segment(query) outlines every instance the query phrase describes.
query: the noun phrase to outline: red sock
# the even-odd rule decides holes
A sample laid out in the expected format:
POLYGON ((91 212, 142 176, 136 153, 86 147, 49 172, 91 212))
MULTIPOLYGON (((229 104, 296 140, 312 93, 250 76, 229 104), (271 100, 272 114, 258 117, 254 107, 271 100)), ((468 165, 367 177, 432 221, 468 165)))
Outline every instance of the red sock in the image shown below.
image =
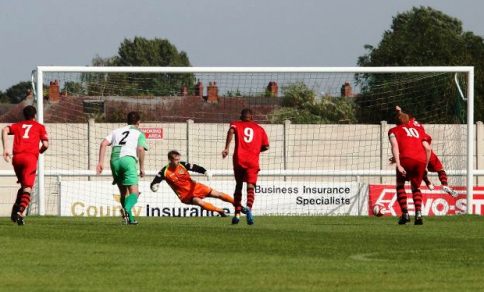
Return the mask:
POLYGON ((421 189, 417 189, 413 191, 413 199, 415 207, 415 211, 421 211, 422 201, 422 194, 420 190, 421 189))
POLYGON ((18 211, 19 212, 22 214, 26 208, 27 208, 29 204, 31 199, 30 197, 30 193, 26 192, 23 192, 20 198, 20 203, 18 211))
POLYGON ((242 192, 240 192, 236 191, 234 194, 234 202, 233 204, 235 208, 235 212, 236 214, 241 212, 241 208, 242 192))
POLYGON ((408 212, 407 203, 407 195, 405 191, 404 186, 398 186, 397 184, 397 200, 400 206, 402 213, 406 213, 408 212))
POLYGON ((251 209, 252 209, 253 203, 255 198, 254 189, 255 188, 248 188, 247 191, 247 207, 251 209))
POLYGON ((438 171, 438 176, 440 181, 443 186, 444 186, 448 185, 447 178, 448 180, 445 170, 442 170, 438 171))

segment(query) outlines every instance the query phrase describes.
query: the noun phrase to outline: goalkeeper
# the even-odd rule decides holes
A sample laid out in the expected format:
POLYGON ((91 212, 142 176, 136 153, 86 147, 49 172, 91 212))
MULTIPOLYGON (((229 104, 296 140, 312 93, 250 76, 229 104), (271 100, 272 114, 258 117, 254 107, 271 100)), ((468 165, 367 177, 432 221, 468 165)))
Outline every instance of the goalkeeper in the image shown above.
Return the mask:
POLYGON ((169 164, 163 167, 152 181, 150 186, 152 191, 155 192, 159 189, 159 183, 164 180, 169 184, 182 203, 188 204, 197 205, 206 210, 216 212, 225 218, 227 215, 223 209, 217 207, 210 203, 203 200, 206 197, 210 197, 217 198, 230 203, 233 205, 234 201, 233 197, 221 192, 215 190, 203 184, 197 182, 192 179, 188 171, 204 174, 210 179, 211 175, 208 170, 198 165, 188 163, 181 161, 181 155, 177 150, 173 150, 168 153, 169 164))

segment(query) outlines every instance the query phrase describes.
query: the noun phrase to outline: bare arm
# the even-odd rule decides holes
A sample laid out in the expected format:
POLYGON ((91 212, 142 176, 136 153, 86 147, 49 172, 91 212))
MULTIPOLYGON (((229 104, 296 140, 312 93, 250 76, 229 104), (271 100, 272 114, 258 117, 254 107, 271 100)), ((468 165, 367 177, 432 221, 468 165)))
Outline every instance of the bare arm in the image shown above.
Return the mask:
POLYGON ((2 139, 3 153, 3 157, 6 162, 9 162, 10 160, 11 153, 10 153, 7 141, 8 141, 8 135, 10 130, 8 126, 7 126, 3 128, 2 133, 2 139))
POLYGON ((423 141, 422 144, 425 150, 426 154, 426 168, 427 168, 430 158, 432 149, 430 145, 427 141, 423 141))
POLYGON ((44 153, 48 148, 49 147, 49 143, 48 140, 44 140, 40 143, 42 143, 42 145, 40 149, 39 150, 40 154, 44 153))
POLYGON ((227 133, 225 149, 222 152, 222 157, 225 158, 229 154, 229 150, 230 144, 233 138, 234 132, 235 132, 233 128, 230 128, 228 132, 227 133))
POLYGON ((141 146, 138 146, 137 149, 137 153, 139 161, 140 171, 140 177, 144 177, 145 175, 144 161, 145 159, 145 148, 141 146))
POLYGON ((101 174, 103 170, 103 166, 104 160, 105 155, 107 146, 111 144, 110 143, 108 140, 104 139, 101 143, 100 145, 99 152, 98 165, 97 163, 96 170, 97 174, 101 174))
POLYGON ((395 160, 396 166, 399 172, 403 174, 405 177, 406 173, 405 169, 401 166, 399 154, 399 148, 398 143, 395 136, 391 135, 389 138, 390 141, 392 154, 395 160))

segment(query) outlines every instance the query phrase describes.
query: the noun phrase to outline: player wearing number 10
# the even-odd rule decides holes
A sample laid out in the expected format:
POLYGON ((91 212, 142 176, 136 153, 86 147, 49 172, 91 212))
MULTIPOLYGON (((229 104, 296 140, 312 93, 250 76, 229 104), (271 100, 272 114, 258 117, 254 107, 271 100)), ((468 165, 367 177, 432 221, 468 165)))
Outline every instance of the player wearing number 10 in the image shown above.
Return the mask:
POLYGON ((251 110, 247 108, 241 111, 240 121, 234 121, 230 123, 230 128, 227 134, 225 148, 221 154, 224 159, 229 153, 229 147, 233 137, 235 134, 235 147, 233 157, 233 165, 236 184, 234 196, 235 215, 232 220, 232 224, 237 224, 239 221, 240 213, 246 211, 247 213, 247 222, 250 226, 254 223, 252 213, 252 208, 254 200, 254 189, 257 182, 258 174, 260 170, 259 165, 259 153, 269 149, 269 141, 265 130, 255 122, 253 120, 253 114, 251 110), (247 209, 243 208, 241 204, 243 182, 247 182, 247 209))
POLYGON ((12 208, 11 220, 19 225, 24 225, 24 212, 31 200, 30 196, 35 180, 38 156, 47 150, 48 146, 48 140, 47 133, 44 126, 34 120, 37 112, 34 106, 27 106, 22 110, 25 120, 5 127, 2 132, 3 156, 6 162, 9 162, 11 156, 7 146, 7 135, 14 135, 13 150, 13 157, 12 162, 18 181, 21 186, 17 194, 16 200, 12 208), (42 145, 39 150, 40 141, 42 145))
POLYGON ((405 180, 409 180, 411 184, 411 188, 415 207, 415 225, 419 225, 423 224, 421 209, 422 199, 422 195, 419 189, 425 173, 425 170, 428 164, 431 152, 431 148, 429 144, 428 137, 422 129, 416 127, 411 123, 409 123, 409 117, 406 113, 399 112, 397 115, 397 126, 390 129, 388 133, 391 146, 391 150, 396 163, 396 179, 397 199, 401 209, 402 213, 401 217, 398 223, 402 225, 410 221, 407 206, 407 196, 404 188, 405 180))
POLYGON ((127 116, 127 120, 128 126, 117 129, 111 132, 101 143, 99 153, 99 160, 96 169, 98 174, 102 174, 104 158, 107 146, 112 145, 112 150, 110 163, 113 179, 113 184, 117 184, 121 196, 122 214, 126 224, 138 224, 132 213, 132 209, 137 202, 139 194, 138 185, 138 179, 137 162, 139 162, 141 178, 145 175, 144 162, 145 150, 148 150, 144 133, 138 129, 140 122, 140 115, 136 112, 130 112, 127 116))

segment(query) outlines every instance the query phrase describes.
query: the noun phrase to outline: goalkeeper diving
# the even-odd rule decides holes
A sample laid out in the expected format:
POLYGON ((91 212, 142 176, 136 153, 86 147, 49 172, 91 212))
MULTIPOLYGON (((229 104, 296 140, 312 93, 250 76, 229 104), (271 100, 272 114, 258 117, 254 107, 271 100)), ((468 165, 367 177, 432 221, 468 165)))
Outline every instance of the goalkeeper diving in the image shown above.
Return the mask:
POLYGON ((189 171, 204 174, 210 179, 212 174, 202 166, 181 161, 181 155, 177 150, 173 150, 168 153, 169 164, 165 166, 160 170, 151 183, 150 187, 153 192, 157 192, 161 181, 165 180, 179 198, 182 203, 186 204, 197 205, 206 210, 216 212, 222 217, 226 217, 227 215, 224 209, 217 207, 210 203, 202 200, 207 197, 212 197, 234 204, 234 198, 224 193, 215 190, 201 183, 194 181, 190 176, 189 171))

